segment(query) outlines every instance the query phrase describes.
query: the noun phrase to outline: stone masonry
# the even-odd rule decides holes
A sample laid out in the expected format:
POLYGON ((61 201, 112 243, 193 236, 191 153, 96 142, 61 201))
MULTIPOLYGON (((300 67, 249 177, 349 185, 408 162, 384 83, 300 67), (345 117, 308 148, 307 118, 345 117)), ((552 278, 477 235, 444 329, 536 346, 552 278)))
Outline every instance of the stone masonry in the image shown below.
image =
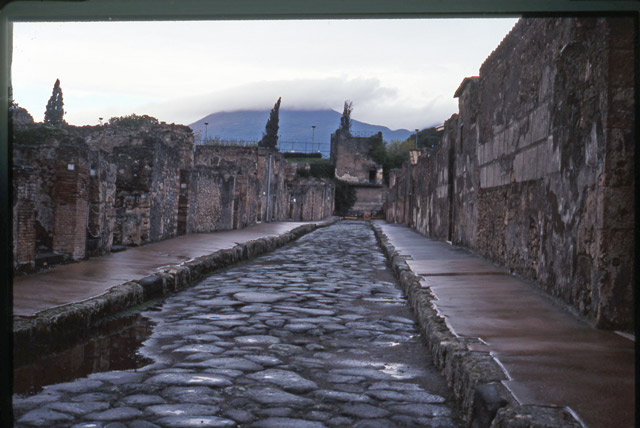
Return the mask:
POLYGON ((620 17, 605 18, 543 18, 521 19, 481 67, 479 76, 464 79, 455 94, 459 101, 459 112, 446 121, 441 147, 435 152, 422 151, 417 159, 391 174, 387 220, 404 223, 429 236, 466 246, 507 267, 513 272, 538 283, 545 291, 567 303, 577 312, 605 328, 633 328, 633 290, 632 285, 634 209, 633 174, 634 144, 633 19, 620 17))
MULTIPOLYGON (((181 234, 243 228, 261 221, 316 220, 331 216, 333 209, 333 184, 326 180, 310 180, 297 177, 280 154, 259 147, 200 146, 194 151, 194 138, 190 128, 180 125, 147 122, 134 127, 117 125, 54 128, 17 119, 14 135, 13 165, 14 203, 13 212, 14 270, 28 272, 46 265, 104 254, 120 247, 134 246, 174 237, 181 234), (293 199, 300 202, 293 208, 293 199)), ((28 114, 24 109, 13 109, 22 117, 28 114)))
POLYGON ((356 137, 344 134, 337 130, 331 137, 331 161, 335 168, 335 178, 347 183, 356 190, 356 201, 349 214, 358 216, 369 215, 381 213, 385 204, 387 192, 384 185, 382 166, 375 162, 371 157, 372 139, 382 139, 381 133, 371 137, 356 137))

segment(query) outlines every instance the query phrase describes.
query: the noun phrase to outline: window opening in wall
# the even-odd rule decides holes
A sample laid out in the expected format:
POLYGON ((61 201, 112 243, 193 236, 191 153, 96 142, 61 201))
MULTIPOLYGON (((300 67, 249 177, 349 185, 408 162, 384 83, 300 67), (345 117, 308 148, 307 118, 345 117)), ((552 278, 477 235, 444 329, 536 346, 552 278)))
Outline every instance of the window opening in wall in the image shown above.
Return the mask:
POLYGON ((371 168, 369 172, 369 183, 374 184, 375 184, 376 180, 377 171, 375 168, 371 168))

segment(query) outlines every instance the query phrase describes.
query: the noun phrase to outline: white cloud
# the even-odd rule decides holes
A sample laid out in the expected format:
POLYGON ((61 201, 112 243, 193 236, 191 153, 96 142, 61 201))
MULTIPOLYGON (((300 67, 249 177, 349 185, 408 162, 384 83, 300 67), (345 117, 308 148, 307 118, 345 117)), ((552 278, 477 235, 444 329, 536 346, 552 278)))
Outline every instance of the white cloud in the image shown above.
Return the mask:
POLYGON ((15 99, 40 121, 55 78, 60 78, 69 122, 75 124, 97 123, 99 118, 133 113, 153 115, 168 122, 188 123, 220 110, 271 108, 280 95, 288 109, 331 108, 341 111, 345 98, 355 101, 354 118, 375 124, 412 129, 444 120, 457 110, 457 103, 451 96, 464 77, 477 74, 481 64, 515 23, 515 19, 398 19, 394 20, 271 21, 62 23, 15 23, 12 79, 15 99))

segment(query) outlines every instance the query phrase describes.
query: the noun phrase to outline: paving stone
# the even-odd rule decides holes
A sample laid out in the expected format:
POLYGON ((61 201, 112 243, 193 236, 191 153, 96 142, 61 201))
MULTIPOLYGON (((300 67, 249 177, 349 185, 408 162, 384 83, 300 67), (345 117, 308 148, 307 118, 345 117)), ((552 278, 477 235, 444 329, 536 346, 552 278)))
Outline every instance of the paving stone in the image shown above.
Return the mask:
POLYGON ((293 409, 286 407, 275 407, 273 408, 269 408, 255 411, 263 420, 265 416, 266 417, 286 417, 290 416, 293 411, 293 409))
POLYGON ((299 346, 288 344, 283 343, 279 344, 269 345, 268 349, 279 355, 284 356, 290 356, 304 351, 304 349, 299 346))
POLYGON ((203 385, 220 387, 218 386, 227 386, 232 384, 227 378, 210 374, 175 373, 162 373, 164 374, 159 374, 146 380, 149 383, 156 383, 174 385, 203 385))
POLYGON ((378 370, 367 368, 346 368, 342 369, 334 369, 329 372, 333 374, 352 376, 361 376, 369 379, 376 380, 385 380, 394 379, 391 375, 378 370))
POLYGON ((192 344, 190 345, 186 345, 173 350, 173 352, 198 353, 210 353, 214 354, 223 352, 225 349, 214 345, 208 344, 192 344))
POLYGON ((279 417, 274 417, 253 423, 250 427, 261 428, 325 428, 327 426, 320 422, 300 419, 285 418, 279 417))
POLYGON ((265 367, 269 367, 279 365, 283 363, 282 360, 272 356, 262 355, 247 355, 245 358, 256 363, 261 365, 265 367))
POLYGON ((89 379, 103 381, 118 385, 124 384, 135 383, 139 382, 143 378, 143 374, 130 371, 112 371, 108 372, 94 373, 88 376, 89 379))
POLYGON ((363 222, 345 222, 301 238, 292 245, 210 276, 199 284, 168 297, 153 310, 145 312, 156 325, 138 353, 155 361, 139 369, 109 371, 51 387, 31 397, 13 396, 16 420, 29 416, 34 424, 17 422, 18 427, 39 426, 70 426, 124 428, 248 426, 303 427, 400 427, 437 426, 455 428, 454 415, 444 402, 443 379, 432 392, 428 384, 431 374, 424 369, 429 360, 420 360, 416 355, 426 352, 401 292, 397 287, 369 227, 363 222))
POLYGON ((313 410, 306 415, 306 419, 312 420, 325 421, 329 419, 333 416, 333 414, 328 412, 324 411, 313 410))
POLYGON ((62 391, 72 393, 80 393, 90 391, 95 389, 101 386, 102 382, 98 380, 92 380, 85 378, 69 382, 63 383, 47 386, 43 389, 48 392, 51 391, 62 391))
POLYGON ((431 417, 448 416, 451 414, 451 410, 445 406, 432 404, 418 403, 412 403, 410 404, 405 404, 390 406, 388 408, 395 413, 423 417, 431 417))
POLYGON ((274 388, 258 388, 247 391, 246 395, 250 398, 262 404, 275 405, 287 404, 288 405, 303 405, 313 403, 310 399, 296 395, 274 388))
POLYGON ((144 405, 144 406, 148 405, 165 403, 165 400, 161 397, 157 395, 134 394, 136 395, 132 395, 124 397, 121 400, 122 403, 133 405, 144 405))
POLYGON ((253 344, 268 345, 275 344, 281 342, 281 339, 277 337, 266 335, 248 335, 246 336, 236 337, 234 340, 239 344, 248 344, 255 345, 253 344))
POLYGON ((409 402, 432 403, 442 403, 446 401, 444 397, 427 393, 428 392, 414 391, 402 392, 386 390, 372 390, 367 392, 368 395, 382 401, 396 401, 409 402))
POLYGON ((71 428, 104 428, 106 425, 102 423, 96 422, 83 422, 81 423, 72 425, 71 428))
MULTIPOLYGON (((397 425, 391 421, 386 419, 365 419, 360 421, 353 425, 353 428, 397 428, 397 425)), ((425 427, 431 425, 424 425, 425 427)))
POLYGON ((357 402, 370 402, 371 400, 367 395, 361 394, 329 390, 317 390, 312 393, 313 396, 319 399, 329 401, 357 402))
POLYGON ((199 404, 185 403, 183 404, 170 404, 154 405, 147 407, 147 411, 160 416, 172 416, 170 415, 179 416, 202 415, 215 415, 220 411, 220 407, 215 406, 199 404))
POLYGON ((243 371, 231 369, 206 369, 205 372, 219 375, 230 378, 234 378, 243 375, 244 373, 243 371))
POLYGON ((65 421, 72 421, 74 417, 69 415, 49 409, 44 408, 42 409, 36 409, 28 412, 21 416, 17 421, 19 423, 35 426, 50 426, 55 423, 65 421))
POLYGON ((340 406, 342 413, 348 416, 353 416, 361 419, 374 418, 384 418, 390 414, 387 410, 368 404, 349 404, 340 406))
POLYGON ((160 426, 150 422, 142 420, 137 420, 129 423, 129 428, 161 428, 160 426))
POLYGON ((192 403, 211 404, 211 403, 221 399, 218 391, 206 386, 193 386, 189 387, 174 386, 164 389, 162 395, 167 401, 187 403, 192 403))
POLYGON ((51 402, 55 402, 60 400, 61 394, 53 392, 45 392, 32 396, 27 396, 13 395, 13 407, 21 409, 29 409, 40 406, 40 405, 51 402))
POLYGON ((50 403, 45 406, 45 408, 65 413, 69 413, 77 415, 85 414, 102 410, 109 408, 109 403, 105 402, 84 402, 80 403, 68 402, 56 402, 54 403, 50 403))
POLYGON ((256 418, 249 412, 244 410, 238 409, 229 409, 223 413, 224 416, 229 418, 239 423, 248 423, 254 420, 256 418))
POLYGON ((216 358, 204 361, 203 363, 208 367, 216 368, 231 369, 245 371, 254 371, 261 370, 264 368, 258 364, 248 360, 244 358, 231 358, 216 358))
POLYGON ((117 407, 101 412, 88 414, 86 417, 88 419, 92 419, 100 421, 107 421, 126 420, 135 418, 141 416, 143 413, 139 410, 135 408, 131 407, 117 407))
POLYGON ((170 416, 159 419, 157 422, 165 427, 188 428, 194 427, 203 428, 221 428, 234 427, 237 425, 235 421, 224 418, 212 416, 170 416))
POLYGON ((240 301, 248 303, 270 303, 282 300, 292 295, 288 293, 270 292, 255 292, 249 291, 247 292, 240 292, 233 295, 234 298, 240 301))
POLYGON ((201 300, 196 303, 201 306, 210 307, 226 307, 230 306, 243 305, 243 303, 237 300, 233 300, 228 298, 212 298, 214 299, 201 300))
POLYGON ((326 422, 327 425, 333 427, 339 428, 340 427, 349 427, 353 424, 353 420, 349 418, 345 417, 335 417, 337 418, 333 418, 326 422))
POLYGON ((287 391, 303 393, 317 388, 318 387, 316 383, 302 377, 297 373, 290 371, 278 369, 269 369, 248 375, 246 377, 253 380, 267 382, 275 384, 287 391))

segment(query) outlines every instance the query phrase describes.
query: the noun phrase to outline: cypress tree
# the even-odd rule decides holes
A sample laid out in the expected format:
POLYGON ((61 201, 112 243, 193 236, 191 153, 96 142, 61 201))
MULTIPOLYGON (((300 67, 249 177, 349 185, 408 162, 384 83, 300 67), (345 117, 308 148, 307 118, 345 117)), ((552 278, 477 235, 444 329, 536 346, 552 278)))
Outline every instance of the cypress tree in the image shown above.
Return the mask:
POLYGON ((62 92, 60 86, 60 81, 61 80, 57 79, 54 85, 52 94, 47 104, 45 113, 44 122, 45 124, 55 126, 60 126, 65 124, 63 117, 64 113, 63 106, 64 105, 62 92))
POLYGON ((350 131, 352 122, 350 117, 353 107, 353 103, 349 100, 345 100, 343 114, 340 120, 340 131, 343 135, 348 136, 352 136, 350 131))
POLYGON ((266 124, 265 131, 261 140, 259 144, 260 147, 276 148, 277 146, 278 135, 279 125, 279 110, 281 102, 281 97, 279 97, 273 108, 270 113, 270 116, 266 124))

